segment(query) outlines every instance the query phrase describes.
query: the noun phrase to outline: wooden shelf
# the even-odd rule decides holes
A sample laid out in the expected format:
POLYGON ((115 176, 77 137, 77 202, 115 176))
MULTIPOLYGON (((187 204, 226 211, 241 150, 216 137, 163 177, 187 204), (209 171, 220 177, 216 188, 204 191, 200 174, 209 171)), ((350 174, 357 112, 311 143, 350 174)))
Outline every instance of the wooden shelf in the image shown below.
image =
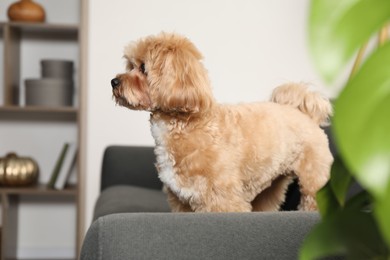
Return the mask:
POLYGON ((59 24, 43 23, 39 23, 19 22, 2 22, 4 23, 0 23, 0 24, 7 25, 7 24, 12 27, 19 28, 24 30, 39 31, 50 31, 54 30, 55 32, 64 31, 72 31, 77 32, 79 29, 79 25, 65 24, 59 24))
POLYGON ((53 35, 67 35, 73 38, 77 38, 79 30, 79 25, 61 24, 38 23, 18 22, 4 22, 0 24, 3 27, 8 27, 15 31, 17 31, 20 33, 32 33, 42 35, 46 34, 53 35))
POLYGON ((28 187, 4 187, 0 186, 0 194, 11 195, 41 195, 60 196, 76 196, 77 194, 77 190, 76 186, 69 186, 62 190, 49 189, 43 184, 37 184, 39 185, 28 187))
POLYGON ((78 109, 74 107, 51 107, 29 106, 22 107, 20 106, 0 106, 0 119, 13 120, 27 120, 25 119, 33 120, 37 120, 41 119, 46 120, 65 120, 76 121, 78 113, 78 109))
POLYGON ((75 113, 79 110, 78 109, 74 107, 52 107, 32 106, 0 106, 0 112, 5 112, 10 113, 8 112, 17 113, 71 113, 69 114, 75 113))

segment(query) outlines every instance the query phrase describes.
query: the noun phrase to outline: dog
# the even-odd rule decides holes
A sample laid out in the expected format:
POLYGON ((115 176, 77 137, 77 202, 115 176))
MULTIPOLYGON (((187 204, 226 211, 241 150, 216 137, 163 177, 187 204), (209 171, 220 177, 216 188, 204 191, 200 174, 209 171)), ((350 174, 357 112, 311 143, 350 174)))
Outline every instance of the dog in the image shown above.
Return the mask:
POLYGON ((151 132, 155 141, 156 166, 158 174, 166 189, 169 204, 173 212, 229 212, 278 211, 285 198, 286 189, 294 178, 298 179, 301 195, 298 209, 309 211, 318 210, 315 197, 318 190, 325 185, 328 180, 333 159, 329 149, 327 136, 320 127, 328 122, 332 109, 329 100, 318 93, 309 91, 305 84, 289 83, 278 87, 274 90, 270 101, 235 105, 217 103, 213 96, 207 71, 202 63, 202 55, 189 39, 177 34, 161 33, 141 39, 125 47, 124 56, 127 62, 126 72, 118 75, 111 81, 113 96, 117 104, 133 110, 142 110, 150 112, 151 132))

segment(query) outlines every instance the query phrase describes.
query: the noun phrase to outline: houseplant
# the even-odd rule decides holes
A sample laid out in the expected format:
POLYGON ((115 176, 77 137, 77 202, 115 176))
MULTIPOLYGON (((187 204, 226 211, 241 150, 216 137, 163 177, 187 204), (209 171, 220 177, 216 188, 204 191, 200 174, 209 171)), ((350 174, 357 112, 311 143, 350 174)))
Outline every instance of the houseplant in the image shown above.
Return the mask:
POLYGON ((322 221, 311 232, 306 239, 300 251, 300 259, 314 259, 331 255, 343 255, 351 259, 390 259, 390 44, 386 40, 389 30, 387 26, 390 20, 390 0, 311 0, 310 5, 309 30, 309 40, 315 66, 328 84, 340 76, 351 59, 361 48, 351 76, 336 99, 334 106, 334 116, 332 120, 332 127, 340 157, 335 158, 330 180, 317 196, 322 221), (347 191, 354 180, 364 189, 361 193, 347 197, 347 191), (364 51, 367 42, 379 34, 379 46, 370 51, 364 51), (365 60, 360 67, 359 63, 363 56, 365 60))

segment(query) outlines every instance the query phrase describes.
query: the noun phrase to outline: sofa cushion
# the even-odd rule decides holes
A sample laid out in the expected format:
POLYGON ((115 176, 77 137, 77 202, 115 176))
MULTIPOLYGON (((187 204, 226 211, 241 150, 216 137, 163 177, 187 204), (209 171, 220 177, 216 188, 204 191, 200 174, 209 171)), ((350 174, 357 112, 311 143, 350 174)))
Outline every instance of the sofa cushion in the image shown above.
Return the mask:
POLYGON ((169 212, 170 210, 167 200, 166 194, 159 190, 150 189, 127 185, 119 185, 110 187, 103 190, 96 203, 94 213, 94 220, 102 216, 115 213, 130 212, 169 212))

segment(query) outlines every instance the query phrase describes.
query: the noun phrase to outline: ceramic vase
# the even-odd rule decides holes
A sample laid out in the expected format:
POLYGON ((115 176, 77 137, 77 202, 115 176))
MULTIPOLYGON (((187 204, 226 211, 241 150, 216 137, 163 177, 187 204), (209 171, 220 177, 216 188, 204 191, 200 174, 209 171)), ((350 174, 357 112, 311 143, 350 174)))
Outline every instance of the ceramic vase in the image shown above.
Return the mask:
POLYGON ((43 7, 39 4, 35 2, 32 0, 20 0, 10 5, 7 12, 8 16, 11 21, 30 22, 44 22, 45 20, 45 11, 43 7))

